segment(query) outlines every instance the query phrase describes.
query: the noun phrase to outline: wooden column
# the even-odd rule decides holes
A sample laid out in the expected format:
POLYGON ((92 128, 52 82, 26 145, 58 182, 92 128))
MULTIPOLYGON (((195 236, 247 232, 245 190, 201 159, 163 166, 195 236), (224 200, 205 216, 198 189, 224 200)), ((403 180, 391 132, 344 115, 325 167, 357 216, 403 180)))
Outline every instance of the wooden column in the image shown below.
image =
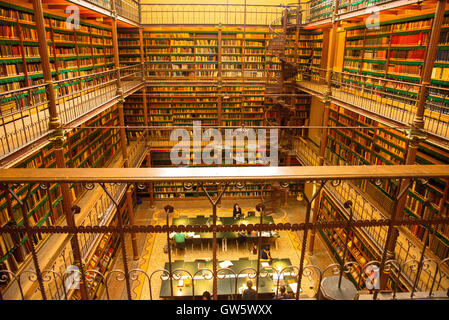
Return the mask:
MULTIPOLYGON (((150 203, 150 208, 154 208, 154 198, 153 183, 149 183, 148 186, 149 199, 150 203)), ((152 167, 151 166, 151 151, 148 151, 146 158, 146 163, 148 168, 152 167)))
POLYGON ((123 166, 126 168, 130 167, 129 166, 129 162, 127 148, 127 142, 125 125, 124 114, 124 105, 123 107, 124 100, 121 96, 119 99, 118 106, 119 121, 120 131, 119 130, 120 138, 120 142, 123 159, 123 166))
MULTIPOLYGON (((331 90, 331 85, 332 73, 334 65, 334 53, 336 49, 337 33, 338 26, 339 22, 335 20, 337 14, 339 1, 335 0, 334 10, 332 19, 333 23, 332 30, 332 36, 329 49, 330 55, 330 59, 329 64, 327 70, 327 89, 324 96, 323 100, 324 106, 324 110, 322 124, 323 129, 322 130, 320 145, 318 166, 323 166, 328 137, 329 130, 327 128, 329 120, 330 108, 331 103, 330 98, 332 93, 331 90)), ((313 212, 312 223, 316 223, 318 221, 319 211, 319 206, 321 199, 321 191, 315 201, 313 212)), ((316 232, 313 228, 309 233, 308 248, 308 254, 312 255, 314 248, 314 241, 316 232)))
POLYGON ((332 37, 330 43, 329 54, 330 52, 330 58, 328 67, 327 78, 327 90, 326 95, 329 96, 331 95, 331 84, 332 74, 334 66, 335 55, 337 36, 337 30, 339 25, 339 21, 336 20, 338 11, 339 1, 340 0, 335 0, 333 16, 332 17, 332 37))
POLYGON ((53 84, 51 73, 51 68, 49 60, 48 46, 46 38, 46 34, 41 0, 33 0, 33 6, 35 22, 36 26, 36 30, 38 37, 39 51, 41 59, 43 76, 44 80, 47 85, 48 108, 50 117, 50 124, 49 128, 50 130, 58 128, 60 124, 56 106, 56 96, 53 84))
MULTIPOLYGON (((115 9, 115 5, 114 1, 111 1, 112 15, 113 15, 112 24, 112 37, 113 45, 114 65, 116 70, 117 82, 117 94, 119 97, 118 108, 120 131, 120 144, 122 153, 123 161, 123 167, 128 168, 130 167, 127 149, 127 142, 125 125, 124 114, 124 108, 123 104, 125 100, 123 96, 123 90, 121 85, 120 72, 118 43, 117 24, 117 14, 115 9)), ((126 199, 126 204, 128 208, 129 214, 129 225, 133 225, 133 211, 132 198, 127 190, 126 199)), ((132 247, 134 258, 135 260, 137 257, 137 242, 135 238, 137 234, 132 234, 132 247)), ((124 242, 124 236, 123 239, 124 242)))
MULTIPOLYGON (((132 186, 127 190, 126 195, 126 203, 128 211, 129 223, 130 225, 134 225, 134 215, 135 213, 133 209, 133 203, 132 196, 133 190, 132 186)), ((137 244, 137 234, 135 233, 131 233, 132 250, 133 254, 133 258, 134 260, 138 260, 139 258, 137 244)))
POLYGON ((440 35, 445 12, 446 0, 438 0, 436 8, 435 16, 433 21, 433 25, 431 29, 431 34, 424 64, 423 69, 421 80, 421 86, 416 107, 417 107, 417 111, 413 121, 412 127, 413 126, 420 129, 424 128, 424 123, 423 119, 428 92, 428 87, 430 83, 432 71, 436 55, 438 43, 440 35))
MULTIPOLYGON (((284 46, 283 49, 284 50, 281 54, 280 63, 281 61, 281 70, 279 82, 281 85, 281 93, 284 93, 284 86, 285 76, 284 72, 286 64, 285 59, 286 59, 285 52, 285 47, 287 40, 286 41, 287 35, 287 23, 288 11, 286 7, 283 12, 282 29, 283 27, 282 34, 284 46)), ((279 114, 277 124, 281 126, 281 118, 280 114, 281 106, 279 109, 279 114)), ((277 99, 281 100, 285 100, 283 96, 281 97, 277 97, 277 99)))
MULTIPOLYGON (((41 0, 33 0, 33 4, 34 16, 39 46, 39 54, 40 54, 44 80, 47 85, 46 91, 48 103, 48 107, 50 118, 49 129, 54 130, 50 138, 52 142, 55 154, 57 168, 65 168, 64 147, 64 134, 56 107, 56 97, 51 72, 51 67, 49 57, 43 13, 41 0)), ((75 223, 72 210, 72 205, 73 199, 67 183, 61 183, 62 202, 67 224, 69 226, 75 226, 75 223)), ((75 265, 82 267, 81 255, 75 253, 79 251, 77 237, 75 234, 71 234, 71 243, 73 256, 75 265)), ((86 293, 83 286, 83 280, 80 284, 81 299, 87 299, 86 293)))
POLYGON ((117 23, 117 18, 114 1, 112 1, 111 6, 113 14, 112 25, 112 39, 113 45, 114 65, 116 70, 117 82, 117 95, 119 95, 118 109, 120 130, 121 149, 124 163, 123 166, 128 169, 129 163, 127 148, 127 143, 126 134, 123 105, 124 101, 123 92, 121 85, 120 74, 119 55, 118 46, 117 23))
POLYGON ((115 5, 114 1, 111 1, 112 15, 113 15, 112 24, 112 38, 113 48, 114 62, 114 66, 116 70, 117 84, 117 94, 121 96, 123 93, 121 85, 120 72, 119 67, 120 69, 119 60, 118 38, 117 31, 117 15, 115 9, 115 5))
MULTIPOLYGON (((143 98, 144 123, 144 126, 147 127, 149 126, 148 117, 148 107, 146 94, 145 75, 146 74, 145 69, 144 45, 143 34, 143 28, 139 28, 139 36, 140 48, 141 68, 142 76, 141 78, 144 85, 142 90, 143 98)), ((146 136, 148 132, 147 129, 144 129, 144 133, 146 136)))

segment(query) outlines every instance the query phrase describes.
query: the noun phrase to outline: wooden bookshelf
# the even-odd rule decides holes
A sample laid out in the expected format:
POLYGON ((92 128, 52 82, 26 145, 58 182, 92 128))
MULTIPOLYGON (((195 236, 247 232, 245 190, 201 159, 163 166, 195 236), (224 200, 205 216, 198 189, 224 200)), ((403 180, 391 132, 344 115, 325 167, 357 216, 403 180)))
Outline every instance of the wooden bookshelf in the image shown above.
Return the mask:
MULTIPOLYGON (((60 80, 111 69, 113 65, 112 58, 112 42, 111 29, 104 25, 87 23, 81 19, 80 28, 76 30, 66 29, 66 16, 53 14, 52 11, 45 11, 44 16, 45 26, 54 80, 60 80)), ((38 40, 34 22, 33 11, 29 8, 15 5, 5 2, 0 2, 0 87, 2 91, 6 91, 43 83, 43 77, 41 63, 38 50, 38 40)))
MULTIPOLYGON (((417 98, 417 86, 412 86, 406 83, 397 83, 388 82, 388 79, 395 80, 402 80, 413 83, 419 83, 430 37, 430 33, 433 20, 433 14, 429 14, 402 19, 381 22, 379 28, 369 29, 364 25, 360 25, 346 28, 345 49, 343 71, 350 73, 378 77, 387 80, 386 84, 374 79, 369 82, 365 86, 395 94, 398 100, 401 96, 417 98)), ((435 63, 432 74, 431 85, 445 87, 449 85, 448 79, 449 73, 449 49, 447 45, 449 41, 449 10, 445 15, 435 63)), ((361 84, 357 78, 345 74, 343 81, 361 84)), ((432 90, 429 99, 438 101, 442 99, 437 90, 432 90)))
MULTIPOLYGON (((407 147, 405 134, 395 129, 390 128, 370 119, 335 105, 331 105, 329 121, 329 126, 360 126, 361 130, 353 130, 341 128, 329 130, 328 141, 325 157, 332 165, 397 165, 404 164, 407 147)), ((432 209, 435 215, 442 214, 449 208, 449 202, 442 200, 449 187, 447 181, 439 179, 431 179, 425 185, 418 181, 414 182, 408 193, 407 202, 405 210, 406 216, 412 218, 427 217, 432 209), (431 199, 431 207, 424 207, 425 199, 431 199)), ((360 190, 382 207, 385 213, 390 213, 393 209, 393 200, 398 184, 395 180, 384 180, 381 186, 372 181, 364 180, 356 183, 360 190)), ((449 164, 449 151, 427 142, 423 142, 419 145, 416 162, 423 165, 440 164, 449 164)), ((449 253, 449 233, 447 228, 442 227, 438 230, 430 229, 433 235, 430 245, 432 251, 441 258, 447 257, 449 253)), ((410 230, 419 240, 423 239, 425 226, 412 226, 410 230)))
MULTIPOLYGON (((145 126, 144 118, 143 91, 141 90, 130 96, 126 98, 123 106, 124 108, 124 114, 125 124, 128 126, 145 126)), ((136 129, 131 128, 127 129, 126 128, 127 138, 129 141, 137 139, 144 131, 141 129, 136 129)))
MULTIPOLYGON (((115 106, 99 114, 79 127, 68 132, 64 147, 66 166, 75 168, 86 167, 99 167, 106 166, 118 150, 120 139, 118 129, 85 129, 90 126, 118 126, 118 120, 117 106, 115 106)), ((63 216, 62 197, 59 184, 51 184, 46 191, 38 185, 33 187, 27 205, 27 213, 31 225, 56 225, 63 216)), ((26 238, 14 239, 6 233, 0 237, 0 268, 6 268, 15 272, 30 252, 30 248, 24 245, 26 238)), ((0 197, 0 226, 11 225, 22 225, 23 221, 21 209, 17 201, 2 191, 0 197)), ((54 151, 50 143, 20 163, 15 167, 30 168, 49 168, 56 167, 56 160, 54 151)), ((86 191, 80 186, 69 185, 74 200, 78 199, 86 191)), ((13 189, 20 197, 25 197, 28 186, 19 186, 13 189)), ((36 235, 32 242, 37 245, 49 235, 36 235)))
MULTIPOLYGON (((362 290, 365 286, 366 275, 360 273, 362 268, 370 261, 380 260, 382 253, 375 250, 366 239, 362 233, 362 229, 356 229, 349 231, 342 229, 322 229, 319 233, 331 255, 339 262, 342 262, 346 238, 348 238, 348 246, 347 255, 344 261, 354 261, 358 263, 360 267, 356 267, 348 274, 348 278, 353 282, 355 286, 362 290), (360 275, 363 275, 361 280, 360 275), (360 282, 361 287, 358 286, 360 282)), ((332 197, 324 190, 320 199, 319 210, 319 222, 340 221, 346 221, 348 218, 347 214, 339 203, 334 202, 332 197)), ((390 277, 387 284, 390 289, 395 285, 390 277)), ((399 283, 398 286, 400 291, 406 291, 405 287, 399 283)))
MULTIPOLYGON (((102 235, 98 243, 92 252, 86 259, 86 269, 91 270, 95 270, 104 276, 107 272, 114 264, 116 254, 120 244, 120 238, 118 234, 113 234, 109 232, 102 235)), ((92 273, 88 279, 86 288, 91 300, 101 297, 105 289, 104 284, 99 276, 93 275, 92 273)), ((127 224, 129 220, 128 211, 125 197, 123 197, 119 204, 118 209, 111 221, 110 226, 117 226, 118 223, 117 214, 121 214, 123 223, 127 224)), ((71 300, 80 300, 80 294, 79 290, 75 290, 71 296, 71 300)))
POLYGON ((134 28, 119 28, 118 31, 118 38, 119 58, 120 66, 125 67, 123 66, 134 65, 141 62, 140 55, 140 44, 139 33, 138 29, 134 28))
POLYGON ((295 63, 303 72, 298 73, 297 78, 299 80, 307 80, 320 73, 316 70, 312 70, 312 68, 318 68, 325 69, 327 61, 327 56, 323 56, 324 52, 323 48, 324 42, 324 33, 320 31, 302 30, 300 32, 293 34, 289 34, 287 37, 287 48, 286 55, 288 60, 295 63), (297 48, 296 55, 295 54, 295 48, 297 48))
POLYGON ((202 79, 220 78, 228 81, 244 79, 255 81, 265 81, 267 75, 275 77, 280 75, 280 61, 269 53, 267 49, 270 35, 268 29, 248 29, 244 31, 235 29, 202 28, 197 30, 175 31, 170 29, 160 30, 149 29, 144 31, 146 54, 146 61, 148 65, 148 78, 164 78, 168 77, 177 78, 202 79))
POLYGON ((310 21, 313 21, 327 19, 332 17, 333 8, 334 2, 331 0, 311 0, 309 6, 310 9, 309 14, 310 16, 308 17, 310 21))

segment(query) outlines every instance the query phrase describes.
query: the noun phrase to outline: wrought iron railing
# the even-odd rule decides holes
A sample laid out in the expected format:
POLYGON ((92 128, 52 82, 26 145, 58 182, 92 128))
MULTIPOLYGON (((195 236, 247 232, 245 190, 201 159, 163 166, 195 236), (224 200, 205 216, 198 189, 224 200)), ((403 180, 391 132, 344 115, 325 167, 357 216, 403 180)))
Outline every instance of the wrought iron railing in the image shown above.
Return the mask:
MULTIPOLYGON (((193 273, 186 269, 180 268, 175 269, 171 272, 167 269, 157 269, 151 272, 137 268, 129 270, 126 274, 122 269, 114 269, 105 274, 101 273, 94 269, 85 270, 84 282, 99 282, 104 288, 103 300, 111 300, 114 289, 112 282, 124 282, 127 274, 130 282, 133 286, 143 278, 144 286, 148 288, 149 300, 159 300, 158 293, 154 288, 156 282, 172 282, 174 287, 179 280, 190 283, 191 294, 182 296, 183 300, 199 299, 202 293, 196 286, 195 282, 207 280, 211 289, 214 276, 214 272, 209 268, 200 269, 193 273)), ((315 265, 304 265, 302 272, 303 281, 308 281, 309 287, 300 290, 308 294, 301 294, 299 299, 306 298, 312 298, 319 299, 319 294, 322 282, 326 277, 337 276, 342 273, 344 277, 352 277, 357 279, 356 284, 358 288, 364 287, 367 283, 371 283, 369 276, 374 268, 379 268, 381 261, 373 260, 363 265, 353 261, 348 262, 343 265, 337 263, 331 264, 322 269, 315 265)), ((396 260, 391 259, 386 262, 384 270, 395 274, 395 280, 400 281, 405 277, 404 270, 413 269, 421 271, 431 264, 435 265, 435 271, 431 275, 429 289, 425 291, 415 291, 402 295, 395 284, 389 292, 390 299, 410 299, 419 297, 421 299, 435 299, 448 298, 447 292, 443 289, 442 281, 447 280, 447 275, 442 271, 449 259, 438 261, 429 259, 420 264, 419 260, 411 259, 401 264, 396 260)), ((277 297, 280 289, 283 285, 285 278, 298 279, 300 269, 294 265, 288 265, 280 270, 270 267, 262 267, 258 272, 256 268, 248 267, 237 272, 228 268, 218 268, 215 273, 215 277, 219 280, 229 279, 231 291, 226 295, 233 300, 241 300, 241 293, 238 280, 242 278, 253 280, 257 278, 261 280, 268 279, 274 283, 271 297, 277 297)), ((49 269, 41 272, 47 291, 51 293, 52 300, 65 300, 69 299, 74 290, 67 285, 69 278, 65 272, 59 272, 49 269)), ((31 271, 18 276, 4 271, 4 276, 13 278, 18 283, 18 288, 23 289, 24 277, 31 278, 35 283, 38 273, 31 271)), ((174 289, 168 298, 179 298, 179 292, 174 289)), ((359 290, 358 295, 371 294, 369 289, 359 290)), ((26 300, 23 290, 19 290, 21 300, 26 300)), ((292 300, 297 291, 293 291, 291 295, 292 300)), ((200 287, 204 289, 204 284, 200 287)))
MULTIPOLYGON (((139 23, 140 19, 139 12, 140 7, 138 2, 134 0, 113 0, 115 4, 115 8, 117 15, 121 16, 135 22, 139 23)), ((87 2, 109 11, 112 9, 112 0, 84 0, 87 2)), ((78 3, 74 0, 70 2, 78 3)))
MULTIPOLYGON (((393 7, 398 7, 415 2, 419 2, 418 0, 414 1, 409 1, 406 3, 401 3, 400 1, 390 0, 339 0, 339 5, 336 14, 336 19, 338 19, 346 14, 355 13, 360 10, 359 14, 370 14, 375 13, 384 8, 378 6, 391 3, 393 7)), ((335 10, 335 0, 311 0, 300 3, 300 8, 302 15, 302 23, 305 24, 322 21, 325 22, 331 22, 332 17, 335 10)), ((292 8, 298 6, 298 4, 289 4, 288 6, 292 8)))
MULTIPOLYGON (((339 72, 333 71, 331 79, 331 95, 333 99, 346 103, 395 122, 402 125, 406 128, 413 122, 417 109, 418 95, 422 86, 421 84, 399 80, 390 79, 346 72, 339 72)), ((449 89, 432 85, 427 87, 429 94, 425 105, 424 122, 424 130, 438 138, 449 139, 449 89)), ((313 67, 311 68, 304 68, 298 75, 297 79, 300 86, 312 90, 321 94, 326 91, 326 83, 328 77, 327 70, 313 67)))
POLYGON ((141 64, 133 64, 135 65, 131 65, 119 68, 120 72, 120 78, 124 93, 125 93, 142 83, 142 69, 141 64))
POLYGON ((114 0, 115 2, 115 7, 118 15, 129 19, 135 22, 140 22, 140 18, 139 14, 140 6, 138 2, 134 0, 114 0))
MULTIPOLYGON (((322 279, 330 273, 349 278, 360 291, 364 293, 365 275, 368 267, 376 266, 381 274, 393 281, 392 296, 399 288, 399 283, 408 282, 409 299, 419 291, 426 291, 425 295, 430 298, 448 294, 449 280, 447 274, 449 258, 438 260, 425 258, 425 245, 414 258, 410 255, 405 261, 383 259, 362 264, 347 259, 344 253, 340 262, 323 269, 305 262, 305 251, 309 231, 314 230, 356 230, 362 228, 386 229, 386 238, 392 237, 394 229, 400 226, 420 225, 425 227, 449 224, 448 214, 424 218, 399 220, 395 218, 377 217, 355 209, 357 200, 351 192, 341 192, 346 214, 357 219, 311 222, 311 207, 322 188, 337 189, 348 181, 363 179, 406 179, 449 178, 449 166, 404 166, 385 167, 354 166, 334 167, 330 166, 316 167, 264 167, 263 172, 258 168, 221 168, 219 173, 213 168, 172 168, 169 172, 165 169, 57 169, 28 170, 24 169, 2 169, 0 181, 12 196, 20 201, 24 214, 24 226, 5 226, 0 229, 0 234, 30 235, 37 234, 73 234, 80 245, 82 237, 94 234, 112 233, 119 236, 123 260, 123 270, 111 270, 104 275, 95 270, 87 270, 82 262, 75 263, 81 275, 81 284, 95 279, 103 283, 106 289, 106 299, 110 298, 109 283, 113 277, 125 283, 128 299, 132 298, 131 289, 133 282, 142 276, 151 290, 153 276, 158 273, 166 275, 156 281, 176 281, 181 275, 191 279, 193 291, 198 274, 190 274, 182 270, 164 269, 150 270, 130 269, 125 246, 128 234, 169 234, 173 232, 210 232, 214 234, 212 249, 212 267, 209 277, 216 298, 217 284, 221 277, 236 278, 234 273, 217 267, 217 242, 216 234, 221 232, 258 231, 260 236, 262 231, 303 231, 299 264, 292 265, 290 270, 270 270, 260 267, 240 272, 250 273, 258 281, 275 273, 293 276, 298 288, 306 292, 305 278, 311 277, 314 289, 309 296, 315 296, 320 289, 322 279), (149 183, 163 181, 182 181, 186 190, 195 186, 206 192, 213 185, 220 184, 223 192, 230 186, 242 187, 249 181, 279 182, 281 188, 287 188, 294 182, 314 181, 319 186, 311 198, 305 197, 307 207, 305 220, 289 223, 242 225, 216 225, 216 207, 222 193, 216 199, 209 197, 213 214, 212 224, 203 226, 151 225, 125 226, 120 218, 117 225, 102 225, 98 220, 95 226, 30 226, 27 222, 27 195, 17 196, 14 192, 15 183, 38 185, 45 189, 49 183, 80 183, 86 188, 92 189, 97 183, 117 210, 119 205, 114 195, 115 190, 127 190, 134 185, 138 189, 145 189, 149 183), (424 283, 418 275, 426 271, 427 277, 424 283)), ((34 268, 18 274, 2 270, 0 281, 16 283, 17 291, 11 297, 11 292, 2 292, 2 298, 29 298, 22 285, 25 277, 38 286, 43 299, 50 299, 45 284, 59 282, 59 297, 68 297, 67 275, 53 270, 41 270, 39 260, 32 250, 34 268)), ((174 210, 169 205, 164 208, 168 216, 174 210)), ((263 217, 264 208, 258 205, 257 209, 263 217)), ((235 298, 239 297, 236 290, 230 293, 235 298)), ((172 262, 169 253, 168 258, 168 267, 172 262)), ((169 297, 177 297, 172 290, 169 297)), ((380 251, 385 253, 387 248, 383 246, 380 251)), ((158 298, 152 292, 150 298, 158 298)), ((172 246, 168 240, 169 252, 172 246)), ((295 292, 295 299, 301 296, 295 292)), ((386 288, 380 287, 375 293, 386 288)))
MULTIPOLYGON (((353 204, 353 216, 355 220, 370 220, 387 219, 386 215, 374 205, 355 187, 351 181, 341 181, 343 182, 336 186, 330 184, 325 188, 334 198, 342 204, 349 199, 353 204)), ((419 249, 413 243, 409 241, 407 237, 401 233, 401 237, 398 239, 395 252, 397 261, 402 264, 407 262, 410 259, 414 259, 419 256, 419 249)), ((294 149, 298 156, 304 161, 306 165, 318 165, 318 155, 317 151, 312 145, 301 139, 294 140, 294 149)), ((360 228, 373 245, 376 250, 381 254, 381 250, 385 245, 388 231, 386 227, 375 228, 369 227, 367 228, 360 228)), ((432 275, 430 269, 420 270, 419 287, 423 290, 427 290, 430 288, 432 275)), ((416 277, 417 271, 411 268, 401 270, 410 283, 416 277)), ((331 165, 325 158, 324 163, 327 165, 331 165)))
POLYGON ((55 82, 56 87, 58 87, 57 98, 57 110, 62 124, 67 124, 83 115, 87 112, 112 100, 117 94, 117 79, 115 70, 111 70, 84 76, 83 76, 55 82))
MULTIPOLYGON (((116 212, 114 204, 110 197, 106 193, 102 192, 101 187, 90 185, 83 186, 78 185, 78 187, 92 193, 91 195, 96 197, 96 200, 89 209, 87 213, 82 213, 78 225, 83 227, 92 226, 102 226, 109 225, 116 212)), ((81 256, 84 262, 87 262, 94 252, 99 242, 104 234, 100 233, 85 233, 78 236, 81 256)), ((67 241, 60 253, 48 269, 52 274, 56 272, 63 275, 69 267, 74 264, 70 241, 67 241)), ((146 153, 146 135, 140 135, 137 140, 133 141, 128 148, 128 156, 130 167, 138 167, 146 153)), ((45 282, 45 290, 48 294, 50 299, 55 300, 64 299, 64 295, 63 286, 57 282, 45 282)), ((111 184, 109 192, 116 202, 120 202, 125 194, 126 185, 111 184)), ((32 286, 33 282, 25 279, 20 282, 21 290, 26 290, 32 286)), ((17 283, 12 283, 16 287, 11 287, 8 291, 20 291, 17 283)), ((40 296, 39 291, 30 297, 40 296)), ((60 225, 67 225, 64 219, 60 225)), ((53 241, 50 237, 45 241, 53 241)), ((48 237, 53 234, 47 234, 48 237)))
POLYGON ((33 143, 37 139, 41 137, 47 133, 49 128, 49 118, 46 91, 46 85, 36 85, 29 87, 0 93, 0 156, 8 154, 27 144, 33 143))
MULTIPOLYGON (((56 109, 62 125, 68 124, 89 112, 112 101, 118 97, 117 86, 117 73, 120 72, 122 92, 126 95, 142 83, 142 72, 140 64, 136 64, 120 68, 53 82, 53 89, 56 95, 56 109)), ((49 127, 50 115, 46 92, 52 84, 43 84, 1 93, 0 94, 0 159, 47 135, 52 131, 49 127)))
POLYGON ((147 4, 141 3, 141 23, 145 25, 152 24, 209 24, 216 25, 220 23, 223 25, 267 25, 281 15, 285 6, 273 5, 253 5, 231 4, 175 4, 157 3, 147 4))

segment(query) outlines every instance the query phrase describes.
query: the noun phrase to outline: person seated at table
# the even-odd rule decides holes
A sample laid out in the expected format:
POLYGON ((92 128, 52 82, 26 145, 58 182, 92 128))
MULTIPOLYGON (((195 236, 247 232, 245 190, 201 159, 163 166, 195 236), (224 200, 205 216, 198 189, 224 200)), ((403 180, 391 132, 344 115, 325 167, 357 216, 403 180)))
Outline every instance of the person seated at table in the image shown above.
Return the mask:
POLYGON ((268 246, 264 246, 262 249, 260 260, 261 261, 267 262, 271 261, 272 257, 271 256, 270 247, 268 246))
POLYGON ((185 241, 186 235, 183 233, 176 233, 174 236, 174 237, 176 248, 181 249, 185 249, 185 241))
POLYGON ((204 291, 202 295, 202 300, 211 300, 211 296, 210 292, 206 291, 204 291))
POLYGON ((235 203, 233 209, 233 217, 234 219, 242 217, 242 213, 241 209, 238 204, 239 203, 235 203))
POLYGON ((246 285, 247 287, 248 288, 244 290, 242 296, 242 300, 255 300, 256 298, 256 292, 252 287, 253 284, 251 280, 247 280, 246 285))
POLYGON ((293 297, 286 291, 286 287, 284 285, 279 288, 279 291, 275 299, 292 299, 293 297))

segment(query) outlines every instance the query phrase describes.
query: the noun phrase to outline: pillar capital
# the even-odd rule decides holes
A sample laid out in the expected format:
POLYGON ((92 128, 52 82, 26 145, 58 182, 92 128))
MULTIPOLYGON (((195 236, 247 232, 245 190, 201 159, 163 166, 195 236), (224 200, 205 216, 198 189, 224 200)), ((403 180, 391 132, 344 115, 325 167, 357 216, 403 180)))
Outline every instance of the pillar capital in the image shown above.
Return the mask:
POLYGON ((325 108, 329 108, 330 106, 331 101, 330 96, 331 96, 329 91, 326 91, 324 96, 322 100, 321 100, 324 105, 325 108))
POLYGON ((429 135, 418 126, 415 125, 421 121, 424 122, 420 119, 415 118, 410 128, 404 131, 407 138, 410 142, 410 144, 414 144, 417 145, 422 141, 427 140, 428 136, 429 135))
POLYGON ((335 11, 332 12, 331 21, 333 24, 338 22, 338 17, 335 11))
POLYGON ((63 143, 66 139, 65 133, 63 129, 62 128, 58 128, 52 132, 49 138, 50 141, 54 143, 55 149, 63 149, 63 143))

